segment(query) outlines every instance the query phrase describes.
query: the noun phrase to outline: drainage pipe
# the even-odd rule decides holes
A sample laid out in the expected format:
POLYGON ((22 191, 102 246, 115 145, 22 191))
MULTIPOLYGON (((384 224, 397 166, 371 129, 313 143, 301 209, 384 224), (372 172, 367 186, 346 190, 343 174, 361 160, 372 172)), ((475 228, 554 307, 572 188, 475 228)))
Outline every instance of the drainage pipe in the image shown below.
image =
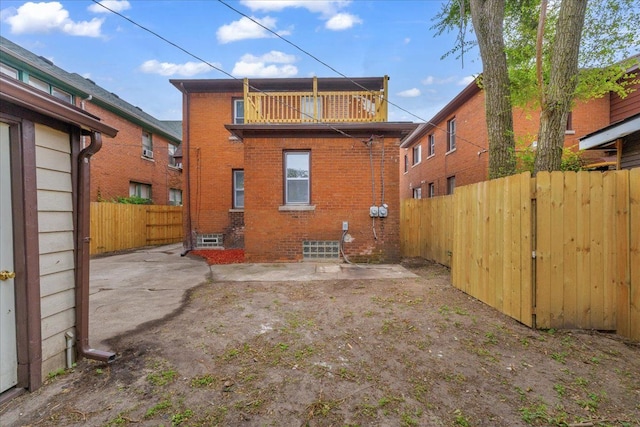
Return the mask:
POLYGON ((66 368, 70 370, 73 366, 73 345, 74 335, 71 331, 67 331, 65 334, 66 344, 66 368))
POLYGON ((89 288, 90 276, 89 272, 90 252, 90 165, 89 161, 91 156, 100 150, 102 143, 102 134, 91 130, 90 135, 91 143, 78 154, 77 200, 76 206, 77 212, 76 235, 76 345, 78 356, 109 363, 115 360, 115 353, 90 348, 89 343, 89 288))

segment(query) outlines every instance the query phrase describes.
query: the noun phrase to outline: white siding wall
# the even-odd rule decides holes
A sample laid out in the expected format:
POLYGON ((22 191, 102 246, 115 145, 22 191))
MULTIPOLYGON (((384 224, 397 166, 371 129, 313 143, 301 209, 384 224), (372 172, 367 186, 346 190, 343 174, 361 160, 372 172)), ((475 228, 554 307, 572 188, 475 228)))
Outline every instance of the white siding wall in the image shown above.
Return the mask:
POLYGON ((38 221, 40 254, 42 335, 42 372, 44 376, 57 369, 65 367, 65 331, 74 331, 75 321, 75 290, 72 193, 70 139, 68 134, 42 125, 36 125, 37 198, 38 204, 38 221))

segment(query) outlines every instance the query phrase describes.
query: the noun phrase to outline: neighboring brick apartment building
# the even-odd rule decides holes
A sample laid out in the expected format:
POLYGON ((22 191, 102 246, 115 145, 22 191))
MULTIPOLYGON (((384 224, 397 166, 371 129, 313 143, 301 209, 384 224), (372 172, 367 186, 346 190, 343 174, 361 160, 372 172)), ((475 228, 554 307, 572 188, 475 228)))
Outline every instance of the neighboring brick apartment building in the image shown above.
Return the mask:
POLYGON ((171 80, 183 94, 183 163, 188 179, 185 183, 185 245, 187 249, 214 247, 244 247, 246 261, 254 262, 340 259, 342 249, 348 260, 363 262, 391 262, 400 259, 399 232, 398 156, 400 141, 416 127, 414 123, 387 123, 387 78, 330 78, 183 80, 171 80))
MULTIPOLYGON (((615 156, 612 166, 618 169, 629 169, 640 166, 640 79, 638 75, 640 67, 637 63, 627 71, 627 76, 634 75, 627 80, 632 91, 624 98, 615 93, 610 93, 610 125, 600 129, 590 134, 580 138, 580 148, 586 150, 606 150, 615 156)), ((640 61, 640 55, 636 55, 635 59, 640 61)))
POLYGON ((91 201, 110 201, 120 197, 137 196, 151 200, 155 204, 164 205, 171 204, 180 205, 182 201, 182 168, 173 155, 181 142, 181 122, 161 121, 155 118, 78 74, 66 72, 45 58, 32 53, 0 36, 0 73, 19 80, 87 111, 118 130, 116 138, 104 138, 102 148, 91 160, 91 183, 90 187, 91 201))
MULTIPOLYGON (((485 94, 474 81, 467 86, 448 104, 427 123, 422 124, 401 144, 400 185, 400 199, 413 198, 424 198, 451 194, 455 187, 488 180, 488 135, 485 112, 485 94)), ((578 150, 579 138, 609 124, 609 97, 587 101, 577 101, 568 120, 564 146, 573 150, 578 150)), ((514 108, 513 119, 517 149, 534 145, 539 125, 539 112, 514 108)))

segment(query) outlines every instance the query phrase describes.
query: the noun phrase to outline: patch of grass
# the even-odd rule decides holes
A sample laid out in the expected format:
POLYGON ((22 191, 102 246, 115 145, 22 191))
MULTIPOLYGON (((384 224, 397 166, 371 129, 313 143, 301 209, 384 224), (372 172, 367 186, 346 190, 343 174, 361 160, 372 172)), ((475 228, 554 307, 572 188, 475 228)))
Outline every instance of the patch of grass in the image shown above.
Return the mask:
POLYGON ((494 345, 498 343, 498 340, 496 336, 493 332, 487 332, 485 335, 485 339, 484 344, 489 344, 494 345))
POLYGON ((172 407, 172 403, 170 400, 166 399, 158 403, 149 409, 147 411, 144 416, 144 418, 151 418, 164 411, 172 407))
POLYGON ((566 391, 566 389, 564 385, 560 384, 555 384, 553 387, 559 397, 563 397, 565 395, 566 391))
POLYGON ((581 377, 577 377, 574 381, 576 385, 581 387, 585 387, 590 383, 585 378, 581 377))
POLYGON ((456 409, 454 412, 454 424, 455 426, 466 427, 470 427, 471 423, 468 417, 464 415, 464 414, 461 409, 456 409))
POLYGON ((307 408, 308 420, 318 415, 326 417, 330 414, 332 410, 340 406, 340 401, 334 400, 324 400, 322 398, 312 403, 307 408))
POLYGON ((235 348, 234 348, 227 350, 222 356, 225 361, 228 361, 233 359, 239 355, 240 354, 240 350, 235 348))
POLYGON ((47 378, 49 380, 53 380, 68 373, 68 371, 67 370, 63 368, 60 368, 56 370, 48 373, 47 378))
POLYGON ((189 420, 194 414, 192 410, 188 409, 187 409, 182 412, 174 414, 171 418, 172 424, 173 426, 177 426, 189 420))
POLYGON ((529 346, 530 342, 528 338, 526 337, 521 337, 519 341, 523 347, 527 348, 529 346))
POLYGON ((566 358, 568 354, 567 352, 557 352, 551 354, 552 359, 560 363, 565 364, 566 362, 566 358))
POLYGON ((602 395, 595 393, 588 393, 587 398, 585 399, 580 399, 576 401, 577 404, 586 410, 593 413, 597 412, 598 407, 602 397, 602 395))
POLYGON ((541 422, 543 426, 549 419, 546 405, 543 403, 539 403, 528 407, 520 408, 520 412, 523 420, 528 424, 532 424, 541 422))
POLYGON ((191 387, 198 388, 202 388, 210 386, 216 380, 210 374, 206 374, 206 375, 194 377, 191 381, 191 387))
POLYGON ((147 376, 147 380, 152 384, 156 386, 163 386, 172 382, 177 378, 178 374, 174 369, 170 368, 159 372, 152 373, 147 376))

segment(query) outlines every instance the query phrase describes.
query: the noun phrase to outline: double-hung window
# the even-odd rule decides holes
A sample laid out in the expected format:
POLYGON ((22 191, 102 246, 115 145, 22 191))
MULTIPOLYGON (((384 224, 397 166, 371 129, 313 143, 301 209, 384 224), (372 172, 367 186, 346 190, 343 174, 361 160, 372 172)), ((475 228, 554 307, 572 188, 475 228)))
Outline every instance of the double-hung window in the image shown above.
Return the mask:
POLYGON ((147 184, 140 183, 134 182, 130 182, 130 186, 129 195, 133 197, 133 196, 141 198, 151 200, 151 185, 147 184))
POLYGON ((413 147, 413 161, 412 165, 416 165, 420 163, 421 161, 421 145, 419 144, 413 147))
POLYGON ((447 152, 452 151, 456 149, 456 122, 454 117, 447 122, 447 131, 448 135, 447 144, 447 152))
POLYGON ((245 122, 244 105, 244 99, 234 99, 233 102, 233 124, 242 124, 245 122))
POLYGON ((244 209, 244 170, 233 170, 233 209, 244 209))
POLYGON ((285 204, 310 204, 310 151, 286 151, 284 155, 285 183, 284 182, 285 192, 285 204))
POLYGON ((428 157, 435 155, 435 136, 434 134, 430 134, 428 137, 428 157))
POLYGON ((144 131, 142 133, 142 156, 148 158, 153 159, 153 151, 152 138, 151 133, 144 131))
POLYGON ((428 186, 428 197, 431 198, 435 197, 435 184, 433 183, 429 183, 428 186))
POLYGON ((404 157, 404 173, 407 173, 409 168, 409 162, 408 155, 405 154, 404 157))
POLYGON ((416 199, 421 199, 422 197, 422 191, 421 187, 418 187, 413 189, 413 198, 416 199))
POLYGON ((177 163, 175 158, 174 156, 177 149, 177 147, 176 146, 172 144, 168 144, 168 163, 170 166, 177 167, 177 163))
POLYGON ((182 190, 178 189, 170 189, 169 192, 169 204, 175 206, 181 206, 182 204, 182 190))

